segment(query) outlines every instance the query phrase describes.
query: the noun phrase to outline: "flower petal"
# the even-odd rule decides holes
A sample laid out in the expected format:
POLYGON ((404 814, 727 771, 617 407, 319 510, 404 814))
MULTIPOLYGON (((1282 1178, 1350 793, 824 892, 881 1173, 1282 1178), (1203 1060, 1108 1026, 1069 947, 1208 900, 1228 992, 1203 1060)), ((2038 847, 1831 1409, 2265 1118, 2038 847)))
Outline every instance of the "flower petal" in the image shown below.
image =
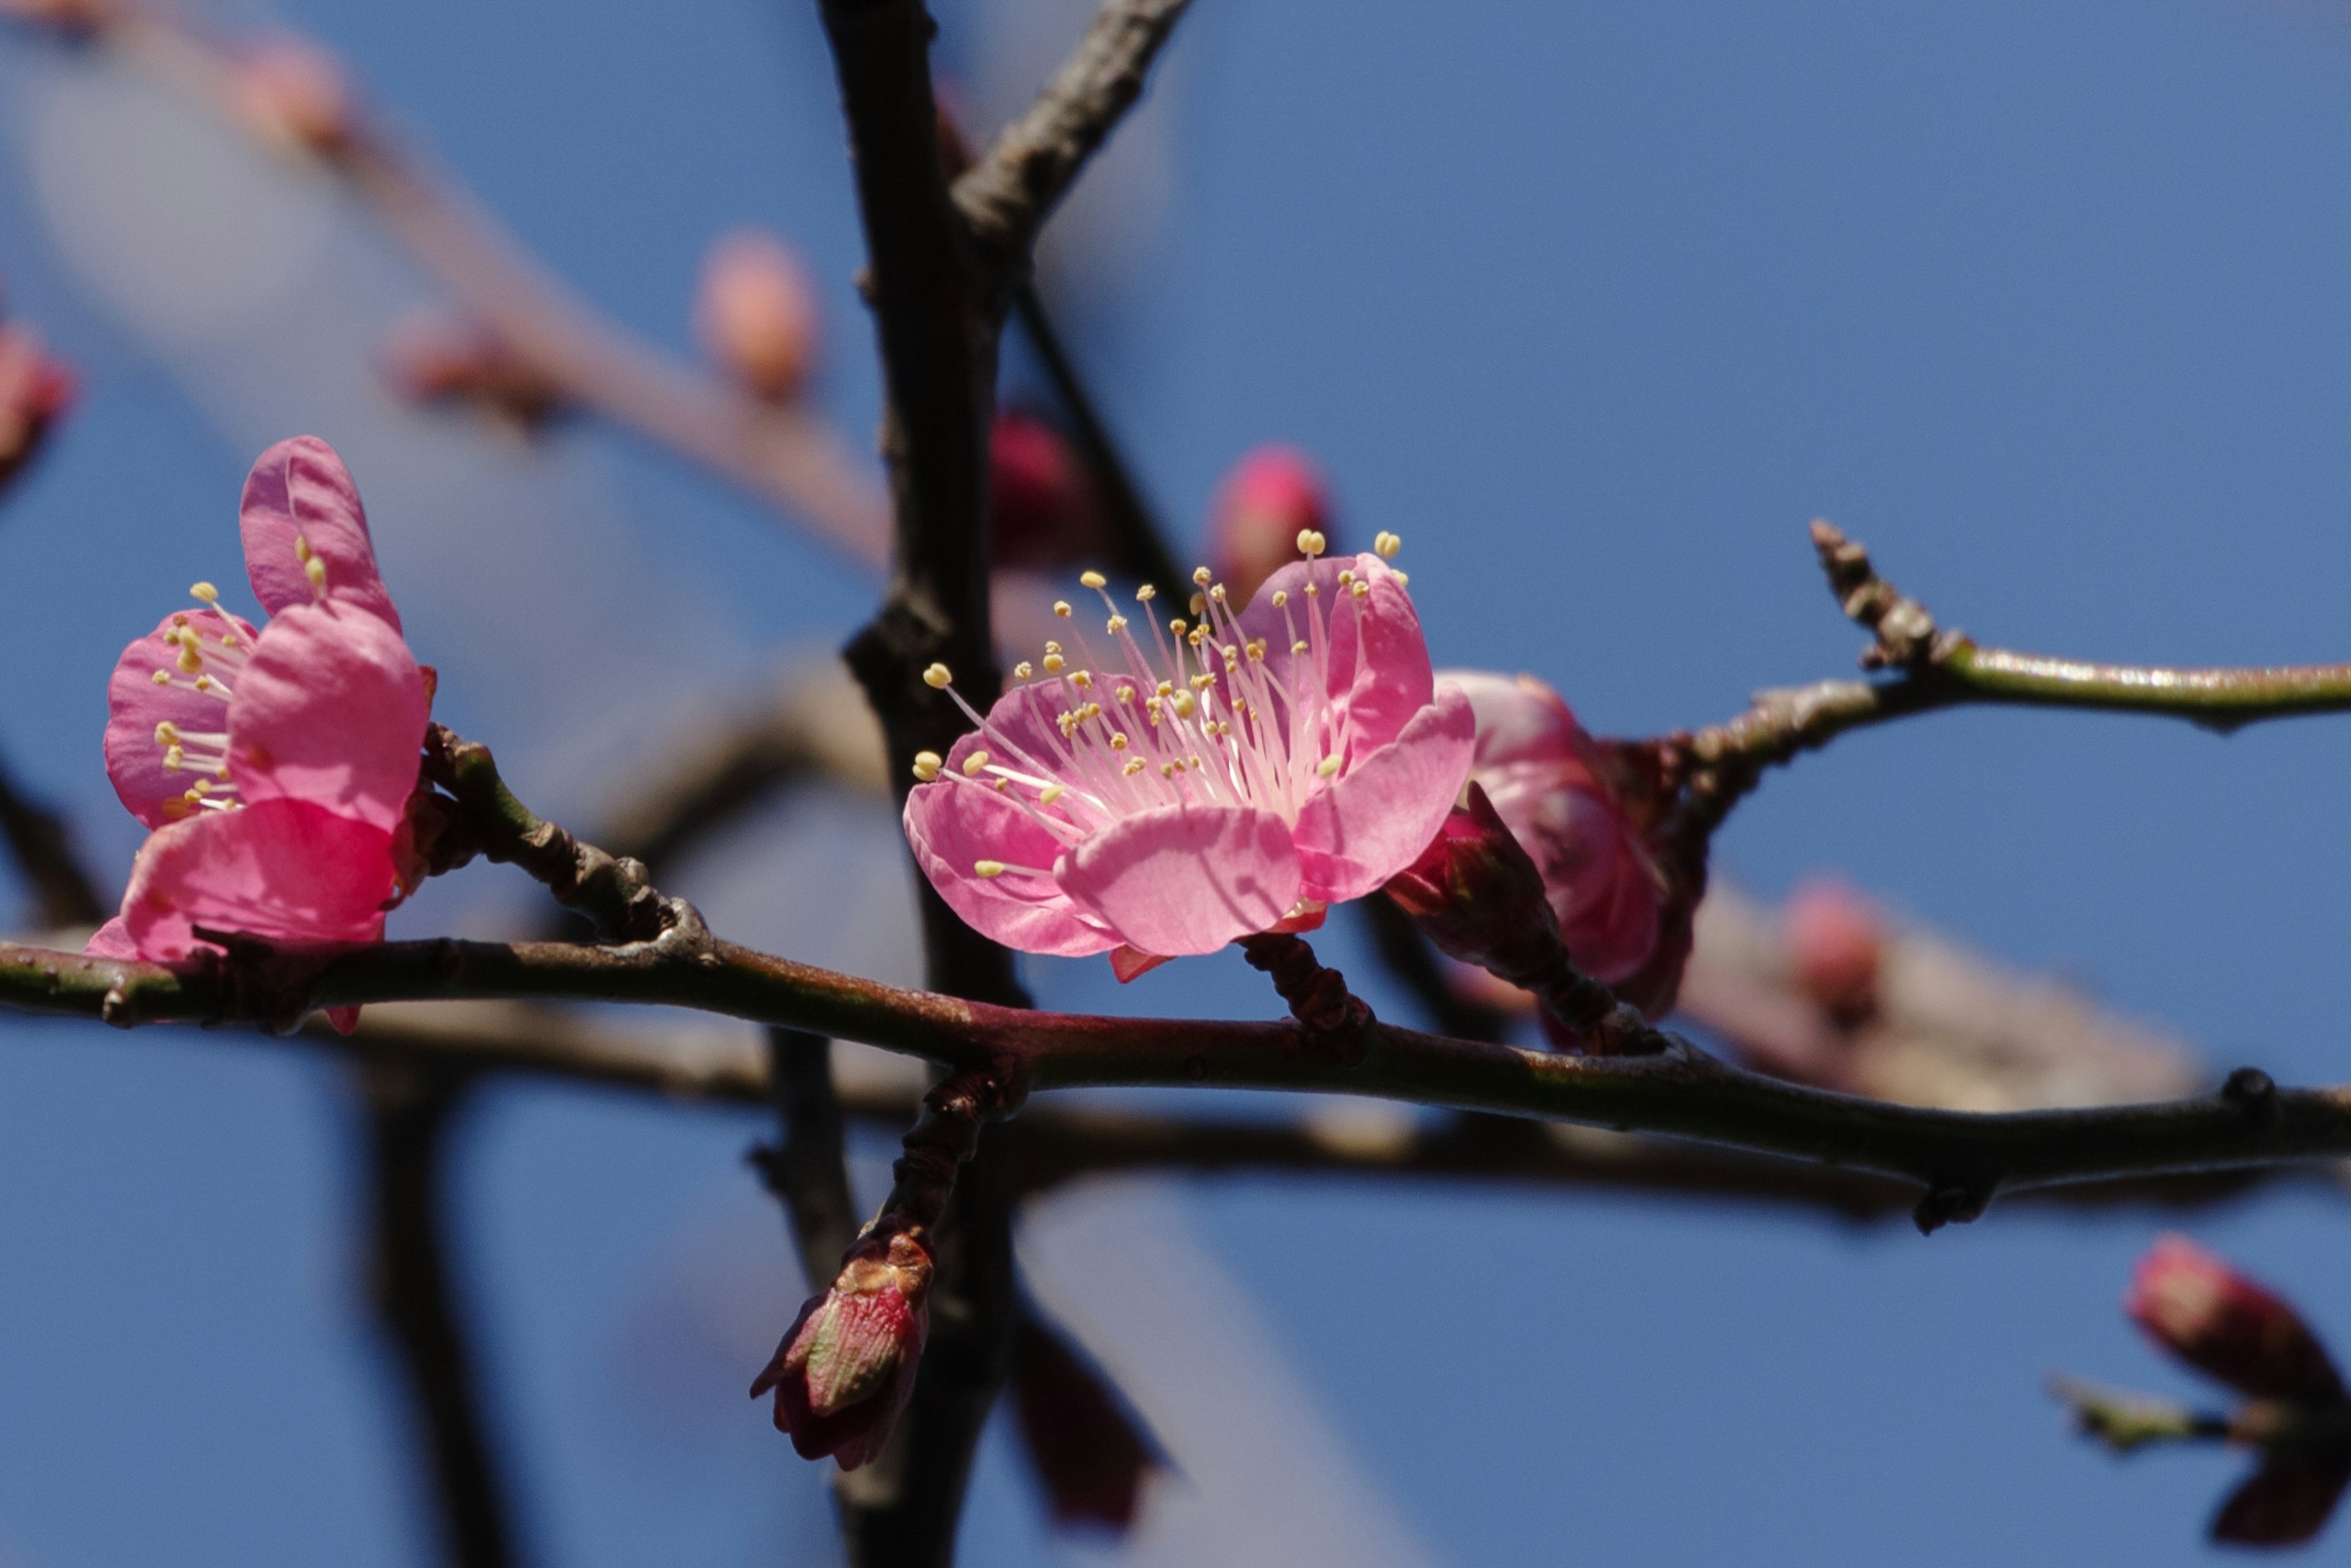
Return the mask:
POLYGON ((1018 951, 1081 957, 1115 947, 1119 939, 1077 908, 1052 878, 1013 872, 992 878, 980 878, 973 867, 984 858, 1047 871, 1063 852, 1062 841, 996 791, 978 784, 944 779, 914 789, 904 807, 904 826, 917 864, 952 910, 982 934, 1018 951))
POLYGON ((303 435, 276 444, 257 459, 245 485, 240 511, 240 526, 249 579, 257 598, 272 615, 319 600, 296 547, 299 538, 324 566, 326 596, 375 614, 398 632, 402 623, 379 572, 362 506, 350 473, 333 448, 319 437, 303 435))
POLYGON ((86 956, 134 960, 140 956, 136 945, 130 936, 123 918, 119 915, 102 925, 87 942, 83 951, 86 956))
POLYGON ((1475 768, 1482 769, 1533 761, 1576 761, 1580 727, 1567 704, 1552 687, 1527 674, 1511 676, 1487 671, 1450 670, 1439 673, 1436 679, 1458 685, 1469 699, 1477 719, 1478 737, 1475 768))
POLYGON ((1392 742, 1434 695, 1434 680, 1424 633, 1402 580, 1375 554, 1293 562, 1267 580, 1238 621, 1245 638, 1267 643, 1266 667, 1279 690, 1287 695, 1318 683, 1346 727, 1342 763, 1351 763, 1392 742), (1325 617, 1322 664, 1314 664, 1315 653, 1291 653, 1293 641, 1313 642, 1305 619, 1311 612, 1325 617), (1352 571, 1369 590, 1361 599, 1337 584, 1341 570, 1352 571), (1286 607, 1271 603, 1277 591, 1288 594, 1286 607), (1318 590, 1311 604, 1303 591, 1311 580, 1318 590))
POLYGON ((360 609, 332 601, 290 607, 269 622, 236 685, 228 711, 232 774, 246 802, 282 798, 310 800, 388 832, 398 825, 418 777, 428 706, 423 675, 412 653, 392 625, 360 609))
POLYGON ((153 632, 130 643, 119 660, 109 684, 109 720, 102 746, 109 777, 124 806, 152 829, 188 814, 184 795, 199 776, 192 766, 167 771, 165 746, 157 738, 157 726, 168 721, 186 732, 225 732, 228 708, 225 695, 191 690, 192 677, 177 668, 183 649, 163 638, 185 626, 196 632, 206 644, 216 644, 224 634, 235 634, 248 650, 256 644, 253 628, 238 617, 211 610, 193 610, 167 616, 153 632), (159 669, 170 673, 174 684, 157 685, 152 677, 159 669))
POLYGON ((1266 930, 1288 915, 1299 897, 1300 861, 1289 831, 1277 814, 1239 807, 1211 807, 1186 804, 1141 812, 1092 835, 1066 857, 1056 878, 1080 908, 1090 912, 1132 946, 1150 954, 1177 956, 1211 953, 1237 937, 1266 930))
POLYGON ((199 946, 194 925, 294 940, 371 941, 381 938, 382 904, 393 887, 389 832, 308 802, 284 800, 203 815, 157 830, 138 854, 121 910, 123 927, 140 957, 164 962, 183 960, 199 946))
POLYGON ((1397 738, 1353 765, 1301 809, 1295 831, 1306 895, 1330 904, 1367 894, 1412 863, 1434 841, 1466 779, 1474 747, 1475 720, 1468 697, 1448 685, 1403 728, 1397 738))

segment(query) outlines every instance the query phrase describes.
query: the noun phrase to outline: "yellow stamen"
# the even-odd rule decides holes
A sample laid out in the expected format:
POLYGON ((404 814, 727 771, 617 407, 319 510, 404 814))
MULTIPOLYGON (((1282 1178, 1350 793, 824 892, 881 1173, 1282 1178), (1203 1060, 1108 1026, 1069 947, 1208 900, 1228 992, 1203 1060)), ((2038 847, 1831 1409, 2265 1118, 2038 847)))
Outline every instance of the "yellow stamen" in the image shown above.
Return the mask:
POLYGON ((191 586, 190 592, 193 597, 209 605, 216 604, 219 596, 217 588, 208 581, 199 581, 191 586))
POLYGON ((324 593, 327 582, 327 573, 325 562, 314 555, 303 563, 305 574, 315 592, 324 593))
POLYGON ((945 689, 952 684, 952 675, 948 667, 942 663, 933 663, 923 672, 923 678, 925 684, 935 689, 945 689))
POLYGON ((1080 580, 1081 585, 1089 589, 1100 590, 1106 586, 1106 580, 1103 575, 1097 571, 1089 570, 1081 574, 1080 580))
POLYGON ((938 753, 929 750, 918 751, 914 762, 912 770, 917 780, 927 783, 934 780, 939 776, 944 765, 944 759, 938 753))
POLYGON ((1135 598, 1138 602, 1148 602, 1155 599, 1156 591, 1153 585, 1146 583, 1137 589, 1135 598))
POLYGON ((975 862, 974 868, 976 874, 984 879, 991 879, 1002 875, 1007 868, 1004 862, 992 860, 981 860, 975 862))
POLYGON ((1196 567, 1191 578, 1197 586, 1205 587, 1210 583, 1213 579, 1213 574, 1209 568, 1204 566, 1196 567))
POLYGON ((1066 601, 1056 601, 1052 607, 1053 612, 1057 617, 1069 618, 1073 614, 1071 606, 1066 601))
POLYGON ((1333 778, 1339 770, 1341 766, 1339 758, 1333 755, 1323 758, 1317 766, 1316 771, 1320 777, 1326 779, 1333 778))
POLYGON ((1271 599, 1271 604, 1278 609, 1287 604, 1289 596, 1286 591, 1276 591, 1271 599))
POLYGON ((1057 674, 1064 668, 1065 661, 1061 654, 1056 652, 1047 653, 1042 662, 1043 668, 1049 674, 1057 674))
POLYGON ((989 754, 983 748, 969 753, 960 768, 967 778, 976 778, 989 763, 989 754))
POLYGON ((1066 792, 1066 786, 1059 781, 1046 786, 1040 795, 1040 804, 1051 805, 1066 792))
POLYGON ((1317 529, 1301 529, 1296 537, 1296 544, 1301 552, 1311 559, 1322 554, 1327 546, 1324 535, 1317 529))
POLYGON ((1374 551, 1384 559, 1391 559, 1400 551, 1401 540, 1398 535, 1390 531, 1383 531, 1376 534, 1374 543, 1374 551))
POLYGON ((1013 671, 1016 679, 1025 682, 1031 678, 1034 672, 1032 664, 1029 662, 1024 660, 1016 664, 1013 671))

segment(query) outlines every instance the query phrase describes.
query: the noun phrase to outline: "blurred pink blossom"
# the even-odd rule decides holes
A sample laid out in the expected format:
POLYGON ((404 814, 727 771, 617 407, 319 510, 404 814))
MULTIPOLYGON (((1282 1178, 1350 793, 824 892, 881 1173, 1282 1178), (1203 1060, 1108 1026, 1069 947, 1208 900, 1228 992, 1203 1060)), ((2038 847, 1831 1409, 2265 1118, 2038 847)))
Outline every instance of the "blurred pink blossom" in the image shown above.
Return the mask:
POLYGON ((37 332, 22 325, 0 325, 0 486, 5 486, 36 456, 55 420, 70 405, 77 389, 73 376, 64 364, 48 354, 37 332))
POLYGON ((1879 916, 1864 894, 1833 876, 1805 880, 1791 894, 1782 919, 1782 933, 1792 974, 1806 996, 1839 1024, 1851 1027, 1876 1014, 1884 936, 1879 916))
POLYGON ((2291 1304, 2180 1235, 2161 1236, 2139 1263, 2124 1299, 2125 1311, 2156 1343, 2192 1366, 2241 1392, 2259 1397, 2325 1405, 2344 1399, 2345 1385, 2325 1348, 2291 1304))
POLYGON ((332 159, 350 148, 356 131, 355 95, 342 61, 321 44, 296 34, 269 37, 239 48, 231 58, 230 100, 238 113, 259 133, 290 149, 332 159))
MULTIPOLYGON (((137 857, 120 914, 92 938, 91 953, 177 962, 206 945, 196 927, 298 940, 380 940, 386 910, 413 886, 402 834, 429 708, 428 678, 411 653, 377 568, 360 501, 346 467, 327 443, 307 435, 277 444, 258 459, 244 489, 240 524, 250 583, 270 618, 262 632, 220 607, 211 583, 192 590, 201 607, 172 614, 125 650, 110 680, 104 750, 110 777, 127 809, 154 830, 137 857)), ((341 1009, 336 1021, 347 1028, 357 1009, 341 1009)))
POLYGON ((1067 437, 1052 424, 1031 414, 1008 411, 997 415, 991 433, 991 550, 997 565, 1012 568, 1061 566, 1100 552, 1102 517, 1098 496, 1087 468, 1067 437))
POLYGON ((743 228, 720 237, 705 256, 695 307, 695 327, 707 354, 737 383, 757 397, 772 402, 790 401, 804 390, 815 365, 820 338, 820 318, 814 286, 799 256, 778 238, 762 231, 743 228))
POLYGON ((1212 504, 1209 526, 1211 560, 1233 593, 1246 601, 1293 556, 1295 537, 1302 530, 1332 531, 1329 489, 1319 469, 1304 453, 1289 445, 1267 444, 1251 450, 1228 472, 1212 504))
MULTIPOLYGON (((1139 592, 1154 655, 1111 600, 1098 573, 1084 577, 1106 606, 1113 657, 1103 661, 1072 623, 1073 651, 1049 642, 1040 674, 1026 663, 991 712, 944 758, 925 754, 904 820, 917 861, 946 901, 982 933, 1019 950, 1074 956, 1111 951, 1123 978, 1168 956, 1204 954, 1252 933, 1319 925, 1323 906, 1369 894, 1416 860, 1442 826, 1468 768, 1474 727, 1468 701, 1434 678, 1422 630, 1400 575, 1370 554, 1293 562, 1274 574, 1238 616, 1203 568, 1190 619, 1155 620, 1151 588, 1139 592)), ((934 666, 933 685, 948 685, 948 672, 934 666)))

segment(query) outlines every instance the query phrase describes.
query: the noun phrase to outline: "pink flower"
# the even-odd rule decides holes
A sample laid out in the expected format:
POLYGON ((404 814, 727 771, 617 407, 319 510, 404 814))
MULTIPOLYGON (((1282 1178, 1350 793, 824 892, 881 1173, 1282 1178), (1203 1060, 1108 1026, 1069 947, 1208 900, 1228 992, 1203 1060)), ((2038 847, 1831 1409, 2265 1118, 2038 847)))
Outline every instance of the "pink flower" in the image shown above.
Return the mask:
POLYGON ((1101 507, 1092 478, 1070 441, 1051 423, 1029 414, 1011 411, 997 415, 991 433, 991 549, 998 566, 1043 567, 1080 560, 1098 552, 1102 540, 1101 507))
POLYGON ((1862 894, 1835 877, 1807 879, 1790 895, 1783 916, 1782 934, 1791 967, 1802 991, 1834 1020, 1848 1027, 1868 1019, 1876 1010, 1883 938, 1877 914, 1862 894))
POLYGON ((1288 445, 1270 444, 1250 450, 1228 473, 1212 503, 1209 526, 1211 559, 1234 594, 1249 601, 1264 581, 1290 559, 1295 538, 1302 529, 1323 533, 1332 528, 1328 488, 1320 471, 1304 453, 1288 445))
POLYGON ((50 426, 71 402, 76 390, 72 372, 46 351, 37 334, 25 326, 0 325, 0 486, 5 486, 37 453, 50 426))
POLYGON ((820 335, 820 319, 815 289, 800 259, 782 241, 760 230, 746 229, 728 234, 715 244, 705 258, 695 308, 695 328, 707 354, 744 390, 763 400, 782 402, 804 391, 815 365, 820 335))
POLYGON ((2150 1338, 2192 1366, 2247 1395, 2313 1405, 2335 1405, 2346 1396, 2342 1380, 2323 1343, 2289 1303, 2180 1235, 2161 1237, 2139 1263, 2124 1299, 2125 1311, 2150 1338))
MULTIPOLYGON (((1164 956, 1209 953, 1241 936, 1319 924, 1322 906, 1367 894, 1415 861, 1442 826, 1469 766, 1474 724, 1468 699, 1434 680, 1422 631, 1401 577, 1376 556, 1319 559, 1320 536, 1306 535, 1310 559, 1282 568, 1238 616, 1202 568, 1191 621, 1149 619, 1153 590, 1138 591, 1153 643, 1147 649, 1091 572, 1082 579, 1109 606, 1107 659, 1072 625, 1073 649, 1049 642, 1040 672, 1024 663, 990 714, 944 758, 924 756, 904 820, 917 862, 947 903, 984 935, 1024 951, 1074 956, 1108 951, 1126 978, 1164 956)), ((947 685, 947 671, 934 665, 932 684, 947 685)))
POLYGON ((890 1237, 885 1248, 872 1240, 860 1243, 829 1290, 808 1301, 749 1392, 754 1399, 773 1390, 775 1426, 791 1437, 795 1449, 807 1460, 831 1455, 844 1471, 877 1458, 911 1394, 927 1329, 926 1298, 934 1265, 919 1238, 904 1232, 890 1237))
POLYGON ((1499 816, 1533 858, 1541 873, 1569 954, 1581 970, 1613 986, 1641 972, 1658 945, 1664 892, 1660 873, 1632 820, 1604 780, 1594 744, 1555 690, 1527 674, 1511 677, 1483 672, 1447 672, 1444 676, 1465 691, 1477 716, 1476 754, 1470 776, 1482 785, 1499 816))
POLYGON ((349 473, 328 444, 307 435, 278 444, 261 456, 244 487, 240 523, 250 582, 271 618, 262 632, 221 607, 211 583, 194 585, 199 608, 173 613, 125 650, 111 677, 105 752, 110 777, 127 809, 155 831, 139 852, 120 914, 91 940, 91 953, 172 962, 203 946, 196 926, 295 940, 380 940, 386 909, 406 893, 396 844, 417 778, 429 704, 427 679, 409 649, 377 569, 363 511, 349 473))

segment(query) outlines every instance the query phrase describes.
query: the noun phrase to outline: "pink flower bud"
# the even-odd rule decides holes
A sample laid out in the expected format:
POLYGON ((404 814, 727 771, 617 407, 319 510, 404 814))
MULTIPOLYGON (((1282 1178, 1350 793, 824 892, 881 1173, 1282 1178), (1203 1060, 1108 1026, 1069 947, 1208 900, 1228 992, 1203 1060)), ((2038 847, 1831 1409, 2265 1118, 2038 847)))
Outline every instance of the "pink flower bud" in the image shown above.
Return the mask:
POLYGON ((314 41, 291 35, 267 39, 243 51, 233 66, 231 90, 238 111, 260 132, 292 148, 331 158, 349 149, 356 130, 355 98, 347 74, 337 57, 314 41))
POLYGON ((1555 691, 1530 675, 1512 677, 1481 672, 1446 672, 1438 677, 1455 682, 1469 698, 1479 725, 1471 778, 1485 788, 1499 816, 1527 851, 1540 872, 1562 936, 1579 968, 1613 987, 1640 974, 1656 954, 1661 935, 1662 877, 1635 820, 1607 782, 1600 749, 1555 691))
POLYGON ((820 315, 814 286, 799 256, 780 240, 767 233, 745 228, 721 237, 706 255, 695 308, 696 332, 711 359, 746 391, 763 400, 780 402, 799 396, 806 387, 816 362, 820 336, 820 315))
POLYGON ((831 1455, 845 1471, 877 1458, 910 1396, 926 1333, 926 1300, 933 1264, 919 1230, 861 1241, 829 1290, 808 1301, 749 1392, 754 1399, 773 1390, 775 1426, 789 1435, 801 1458, 814 1459, 831 1455))
POLYGON ((54 421, 70 405, 76 391, 74 377, 63 364, 47 354, 35 331, 21 326, 0 326, 0 486, 4 486, 36 455, 54 421))
POLYGON ((1217 574, 1239 601, 1248 601, 1266 579, 1296 558, 1301 530, 1331 533, 1329 489, 1317 466, 1299 449, 1279 444, 1260 446, 1246 455, 1228 475, 1211 507, 1210 554, 1217 574))
POLYGON ((992 549, 997 565, 1014 568, 1037 568, 1064 565, 1099 553, 1101 513, 1098 497, 1087 469, 1069 440, 1052 424, 1028 413, 1010 412, 998 414, 991 434, 992 549))
POLYGON ((1805 881, 1790 897, 1782 919, 1782 939, 1797 981, 1812 1000, 1838 1022, 1851 1027, 1876 1014, 1882 938, 1876 914, 1860 894, 1839 880, 1826 878, 1805 881))
POLYGON ((402 397, 418 403, 469 403, 508 419, 527 430, 537 428, 560 410, 566 401, 562 388, 484 327, 427 309, 402 321, 387 337, 381 355, 382 373, 402 397))
POLYGON ((2251 1396, 2314 1404, 2339 1403, 2345 1396, 2344 1385, 2324 1346, 2290 1304, 2183 1237, 2161 1237, 2138 1265, 2123 1303, 2126 1312, 2151 1338, 2182 1360, 2220 1381, 2251 1396))
POLYGON ((1423 933, 1447 956, 1516 983, 1531 983, 1556 962, 1559 932, 1540 871, 1493 807, 1484 789, 1474 779, 1467 788, 1467 806, 1455 808, 1434 841, 1413 865, 1386 883, 1387 895, 1411 916, 1423 933))

